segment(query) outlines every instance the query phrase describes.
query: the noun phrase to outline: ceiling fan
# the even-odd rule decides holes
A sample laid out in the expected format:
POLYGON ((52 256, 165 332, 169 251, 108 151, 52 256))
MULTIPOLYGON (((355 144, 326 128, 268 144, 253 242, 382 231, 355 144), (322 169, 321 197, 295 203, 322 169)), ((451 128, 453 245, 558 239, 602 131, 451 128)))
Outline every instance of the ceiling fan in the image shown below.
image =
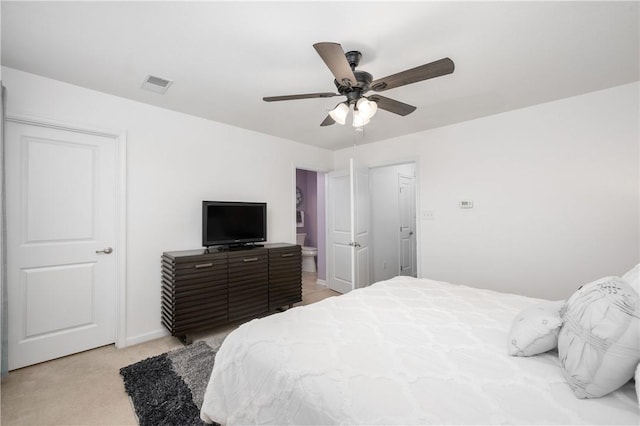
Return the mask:
POLYGON ((329 114, 320 125, 327 126, 336 123, 345 124, 348 113, 353 110, 353 127, 360 127, 367 124, 378 108, 403 116, 407 115, 416 110, 414 106, 376 94, 364 96, 370 90, 380 92, 425 80, 449 74, 454 71, 454 62, 449 58, 445 58, 378 79, 374 80, 370 73, 356 69, 363 55, 358 51, 344 52, 340 44, 329 42, 321 42, 313 45, 318 53, 334 76, 338 93, 329 92, 263 97, 264 101, 268 102, 314 98, 326 98, 338 96, 346 96, 347 100, 338 104, 329 114))

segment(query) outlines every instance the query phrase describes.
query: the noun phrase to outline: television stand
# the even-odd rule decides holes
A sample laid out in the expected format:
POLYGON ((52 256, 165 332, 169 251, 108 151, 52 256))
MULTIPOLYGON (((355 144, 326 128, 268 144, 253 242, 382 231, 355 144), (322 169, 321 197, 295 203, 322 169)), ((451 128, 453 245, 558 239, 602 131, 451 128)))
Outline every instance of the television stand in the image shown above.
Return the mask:
MULTIPOLYGON (((265 247, 264 246, 263 244, 239 244, 237 245, 226 245, 220 246, 216 249, 219 251, 232 251, 247 250, 261 247, 265 247)), ((209 248, 207 248, 207 252, 210 252, 209 248)))
POLYGON ((253 245, 222 251, 212 247, 206 249, 164 252, 161 259, 161 323, 172 333, 188 345, 192 333, 202 330, 248 320, 281 310, 285 306, 291 307, 302 299, 301 247, 293 244, 273 243, 260 247, 253 245))

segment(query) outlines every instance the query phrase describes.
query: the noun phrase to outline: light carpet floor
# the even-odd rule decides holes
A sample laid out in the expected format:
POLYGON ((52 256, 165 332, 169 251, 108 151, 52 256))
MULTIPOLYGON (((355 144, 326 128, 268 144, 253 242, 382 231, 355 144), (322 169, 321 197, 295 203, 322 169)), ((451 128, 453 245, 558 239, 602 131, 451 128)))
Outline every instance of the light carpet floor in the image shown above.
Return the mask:
MULTIPOLYGON (((137 361, 183 346, 176 338, 169 336, 119 350, 112 345, 106 346, 10 372, 2 381, 0 393, 0 424, 4 426, 25 425, 137 425, 136 419, 118 370, 137 361)), ((338 294, 316 283, 316 275, 303 273, 303 300, 299 305, 307 305, 338 294)), ((194 340, 202 340, 226 334, 236 326, 229 326, 194 335, 194 340)))

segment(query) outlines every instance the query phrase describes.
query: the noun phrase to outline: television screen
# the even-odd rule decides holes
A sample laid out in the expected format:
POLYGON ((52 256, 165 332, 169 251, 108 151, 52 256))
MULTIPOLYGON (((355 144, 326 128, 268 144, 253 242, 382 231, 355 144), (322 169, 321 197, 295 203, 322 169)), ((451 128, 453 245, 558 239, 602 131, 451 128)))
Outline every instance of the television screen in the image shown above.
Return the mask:
POLYGON ((233 246, 266 241, 267 237, 266 203, 254 202, 203 201, 203 208, 202 213, 203 221, 202 234, 203 246, 226 245, 233 246))

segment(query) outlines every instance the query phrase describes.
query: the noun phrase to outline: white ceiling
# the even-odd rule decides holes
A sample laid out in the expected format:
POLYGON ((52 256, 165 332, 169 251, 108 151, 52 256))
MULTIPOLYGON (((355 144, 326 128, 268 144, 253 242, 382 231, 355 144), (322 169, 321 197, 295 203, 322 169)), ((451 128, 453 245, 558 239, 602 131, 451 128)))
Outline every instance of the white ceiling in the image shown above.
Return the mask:
POLYGON ((383 95, 418 107, 415 112, 405 117, 380 110, 358 138, 358 144, 382 140, 627 83, 639 80, 639 1, 630 2, 344 2, 185 2, 2 2, 2 65, 134 100, 327 149, 336 149, 352 145, 356 134, 351 126, 319 126, 329 110, 343 97, 263 103, 263 96, 335 91, 332 75, 311 45, 317 42, 338 42, 346 50, 360 50, 364 56, 358 69, 369 71, 376 79, 448 56, 457 66, 453 74, 386 91, 383 95), (164 96, 140 88, 147 74, 175 81, 164 96))

